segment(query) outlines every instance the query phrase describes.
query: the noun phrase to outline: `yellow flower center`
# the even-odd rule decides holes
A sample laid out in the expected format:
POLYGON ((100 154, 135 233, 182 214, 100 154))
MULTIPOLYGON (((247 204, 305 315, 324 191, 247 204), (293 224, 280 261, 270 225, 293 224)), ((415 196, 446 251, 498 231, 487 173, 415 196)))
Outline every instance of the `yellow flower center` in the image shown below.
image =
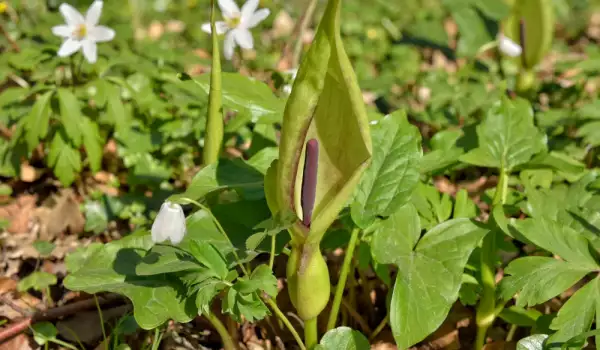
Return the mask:
POLYGON ((72 34, 74 37, 80 40, 84 38, 86 38, 85 37, 87 33, 87 29, 85 24, 79 24, 75 29, 72 34))
POLYGON ((0 14, 4 13, 7 9, 8 8, 8 4, 4 1, 0 1, 0 14))
POLYGON ((226 20, 226 23, 229 28, 235 28, 240 25, 241 20, 239 15, 235 16, 226 20))

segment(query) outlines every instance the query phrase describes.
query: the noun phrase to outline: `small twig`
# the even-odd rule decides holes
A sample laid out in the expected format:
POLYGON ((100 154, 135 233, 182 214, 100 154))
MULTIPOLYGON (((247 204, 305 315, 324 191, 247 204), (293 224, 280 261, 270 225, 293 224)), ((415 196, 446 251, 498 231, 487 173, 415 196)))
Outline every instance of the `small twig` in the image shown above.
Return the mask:
MULTIPOLYGON (((93 307, 97 304, 93 297, 89 299, 58 307, 42 311, 38 311, 25 317, 25 318, 12 323, 0 331, 0 343, 23 332, 30 326, 37 322, 46 321, 50 321, 61 317, 68 316, 93 307)), ((123 298, 121 295, 115 294, 109 294, 98 299, 99 304, 106 304, 123 298)))
POLYGON ((19 52, 21 51, 19 46, 16 41, 13 40, 5 29, 3 25, 0 22, 0 32, 7 40, 12 47, 13 50, 18 53, 19 52))

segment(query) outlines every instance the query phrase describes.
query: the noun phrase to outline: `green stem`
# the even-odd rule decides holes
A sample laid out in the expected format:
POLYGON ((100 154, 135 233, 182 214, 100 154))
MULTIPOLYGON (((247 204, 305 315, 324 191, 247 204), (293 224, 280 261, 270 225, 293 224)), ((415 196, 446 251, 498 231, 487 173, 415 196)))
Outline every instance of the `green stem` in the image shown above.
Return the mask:
POLYGON ((276 315, 284 324, 293 336, 298 344, 301 350, 307 350, 300 336, 284 313, 279 309, 275 301, 270 298, 263 298, 267 303, 273 310, 276 315))
POLYGON ((304 323, 304 331, 306 348, 310 350, 311 349, 318 344, 317 316, 314 318, 309 320, 305 320, 304 323))
MULTIPOLYGON (((78 350, 76 347, 71 344, 65 342, 56 338, 52 338, 54 339, 50 339, 49 341, 53 342, 66 348, 68 348, 74 350, 78 350)), ((48 344, 47 342, 46 344, 48 344)))
POLYGON ((153 343, 152 341, 152 350, 158 350, 160 344, 162 339, 162 335, 160 332, 160 328, 158 327, 155 328, 153 343))
POLYGON ((373 332, 369 338, 370 341, 372 341, 387 325, 389 321, 389 312, 386 316, 376 328, 373 332))
POLYGON ((507 335, 506 340, 508 342, 512 342, 514 338, 514 336, 518 327, 516 324, 512 324, 507 335))
POLYGON ((269 267, 272 271, 274 264, 275 253, 276 243, 276 235, 274 234, 272 235, 271 236, 271 247, 269 263, 269 267))
POLYGON ((347 250, 343 263, 335 293, 333 302, 327 325, 327 330, 330 330, 334 328, 337 319, 343 294, 348 276, 355 248, 358 240, 359 228, 354 228, 351 234, 350 242, 349 242, 347 250))
POLYGON ((203 154, 203 158, 204 164, 211 164, 218 161, 222 145, 224 129, 222 114, 221 77, 221 68, 218 38, 215 25, 215 11, 214 0, 211 0, 211 7, 212 61, 208 113, 205 132, 203 154))
POLYGON ((95 303, 98 311, 101 327, 103 338, 105 345, 106 350, 108 350, 108 342, 106 342, 107 337, 106 334, 105 326, 104 325, 103 314, 98 300, 96 294, 92 295, 94 296, 95 303))
POLYGON ((189 198, 181 198, 182 201, 186 201, 197 206, 201 209, 205 210, 211 217, 217 228, 222 235, 226 238, 228 242, 232 247, 232 252, 237 263, 241 268, 245 275, 249 276, 249 273, 239 257, 233 244, 229 238, 227 234, 220 223, 209 208, 202 204, 196 201, 189 198))
MULTIPOLYGON (((495 264, 497 252, 496 241, 497 241, 496 232, 492 231, 483 239, 480 256, 480 277, 482 285, 482 295, 477 310, 476 319, 478 328, 475 346, 476 350, 482 349, 485 344, 487 330, 493 323, 496 317, 502 309, 502 305, 496 306, 496 283, 495 278, 496 272, 496 268, 495 264)), ((506 201, 508 189, 509 172, 502 167, 493 202, 493 206, 504 205, 506 201)))
POLYGON ((213 326, 216 330, 219 335, 221 336, 223 344, 223 348, 226 350, 236 350, 236 347, 233 340, 227 330, 227 329, 219 319, 212 313, 208 313, 210 314, 205 315, 209 321, 213 326))

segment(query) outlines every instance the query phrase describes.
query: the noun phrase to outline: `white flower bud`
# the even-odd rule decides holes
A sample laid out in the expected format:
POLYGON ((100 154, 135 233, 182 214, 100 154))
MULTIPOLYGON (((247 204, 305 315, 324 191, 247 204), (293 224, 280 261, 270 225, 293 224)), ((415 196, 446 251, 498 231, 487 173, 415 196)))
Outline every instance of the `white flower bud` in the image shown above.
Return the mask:
POLYGON ((180 243, 183 239, 186 233, 186 222, 182 207, 178 204, 165 201, 162 205, 158 214, 155 219, 151 229, 152 240, 156 243, 162 242, 168 239, 175 245, 180 243))
POLYGON ((501 34, 498 39, 499 50, 504 54, 511 57, 517 57, 521 55, 522 54, 522 50, 521 46, 513 41, 509 38, 501 34))

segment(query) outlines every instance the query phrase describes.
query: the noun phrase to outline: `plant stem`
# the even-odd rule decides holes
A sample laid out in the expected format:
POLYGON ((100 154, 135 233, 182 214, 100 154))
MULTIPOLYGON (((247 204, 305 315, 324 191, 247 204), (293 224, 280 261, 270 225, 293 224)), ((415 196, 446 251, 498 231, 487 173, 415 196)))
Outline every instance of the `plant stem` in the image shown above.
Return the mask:
POLYGON ((516 324, 512 324, 507 335, 506 340, 508 342, 512 342, 515 334, 518 327, 516 324))
POLYGON ((236 347, 231 337, 226 328, 220 320, 212 313, 205 315, 209 321, 213 326, 216 330, 219 335, 221 336, 223 344, 223 348, 226 350, 235 350, 236 347))
POLYGON ((211 0, 211 7, 212 61, 208 113, 205 132, 203 154, 203 160, 204 164, 211 164, 218 161, 222 145, 224 128, 222 115, 221 88, 221 69, 219 49, 219 44, 215 24, 215 11, 214 0, 211 0))
POLYGON ((304 328, 305 342, 306 348, 310 350, 311 349, 315 346, 317 345, 318 341, 317 318, 317 317, 314 318, 309 320, 305 320, 304 323, 304 328))
POLYGON ((333 302, 327 325, 327 330, 334 329, 335 325, 339 311, 342 298, 349 272, 355 248, 358 240, 359 228, 354 228, 351 234, 351 236, 343 263, 335 293, 333 302))
MULTIPOLYGON (((50 341, 62 346, 66 348, 68 348, 74 350, 79 350, 79 349, 71 344, 65 342, 56 338, 54 338, 50 340, 50 341)), ((47 342, 46 344, 48 344, 47 342)))
MULTIPOLYGON (((496 307, 496 283, 495 279, 496 269, 495 265, 497 252, 496 242, 497 240, 496 231, 492 231, 483 239, 480 257, 480 277, 483 289, 481 298, 477 310, 476 319, 478 328, 475 346, 476 350, 482 349, 485 344, 487 330, 493 323, 496 317, 502 309, 502 306, 496 307)), ((504 205, 507 197, 509 175, 506 169, 502 167, 493 202, 493 206, 504 205)))
POLYGON ((100 305, 97 298, 96 294, 93 295, 98 312, 99 315, 101 328, 104 342, 105 342, 106 350, 108 350, 108 343, 106 342, 107 336, 106 337, 106 332, 104 324, 103 315, 100 305))
POLYGON ((372 341, 387 325, 389 321, 389 311, 386 316, 376 328, 373 332, 369 338, 369 341, 372 341))
POLYGON ((153 343, 152 341, 152 350, 158 350, 160 344, 162 339, 162 335, 160 332, 160 328, 158 327, 155 328, 153 343))
POLYGON ((276 303, 273 299, 269 298, 263 298, 272 309, 277 316, 284 324, 293 336, 301 349, 302 350, 306 350, 304 343, 301 338, 289 320, 278 307, 276 303))
POLYGON ((276 235, 274 234, 272 235, 271 236, 271 247, 269 263, 269 267, 272 271, 274 264, 275 253, 276 241, 276 235))

